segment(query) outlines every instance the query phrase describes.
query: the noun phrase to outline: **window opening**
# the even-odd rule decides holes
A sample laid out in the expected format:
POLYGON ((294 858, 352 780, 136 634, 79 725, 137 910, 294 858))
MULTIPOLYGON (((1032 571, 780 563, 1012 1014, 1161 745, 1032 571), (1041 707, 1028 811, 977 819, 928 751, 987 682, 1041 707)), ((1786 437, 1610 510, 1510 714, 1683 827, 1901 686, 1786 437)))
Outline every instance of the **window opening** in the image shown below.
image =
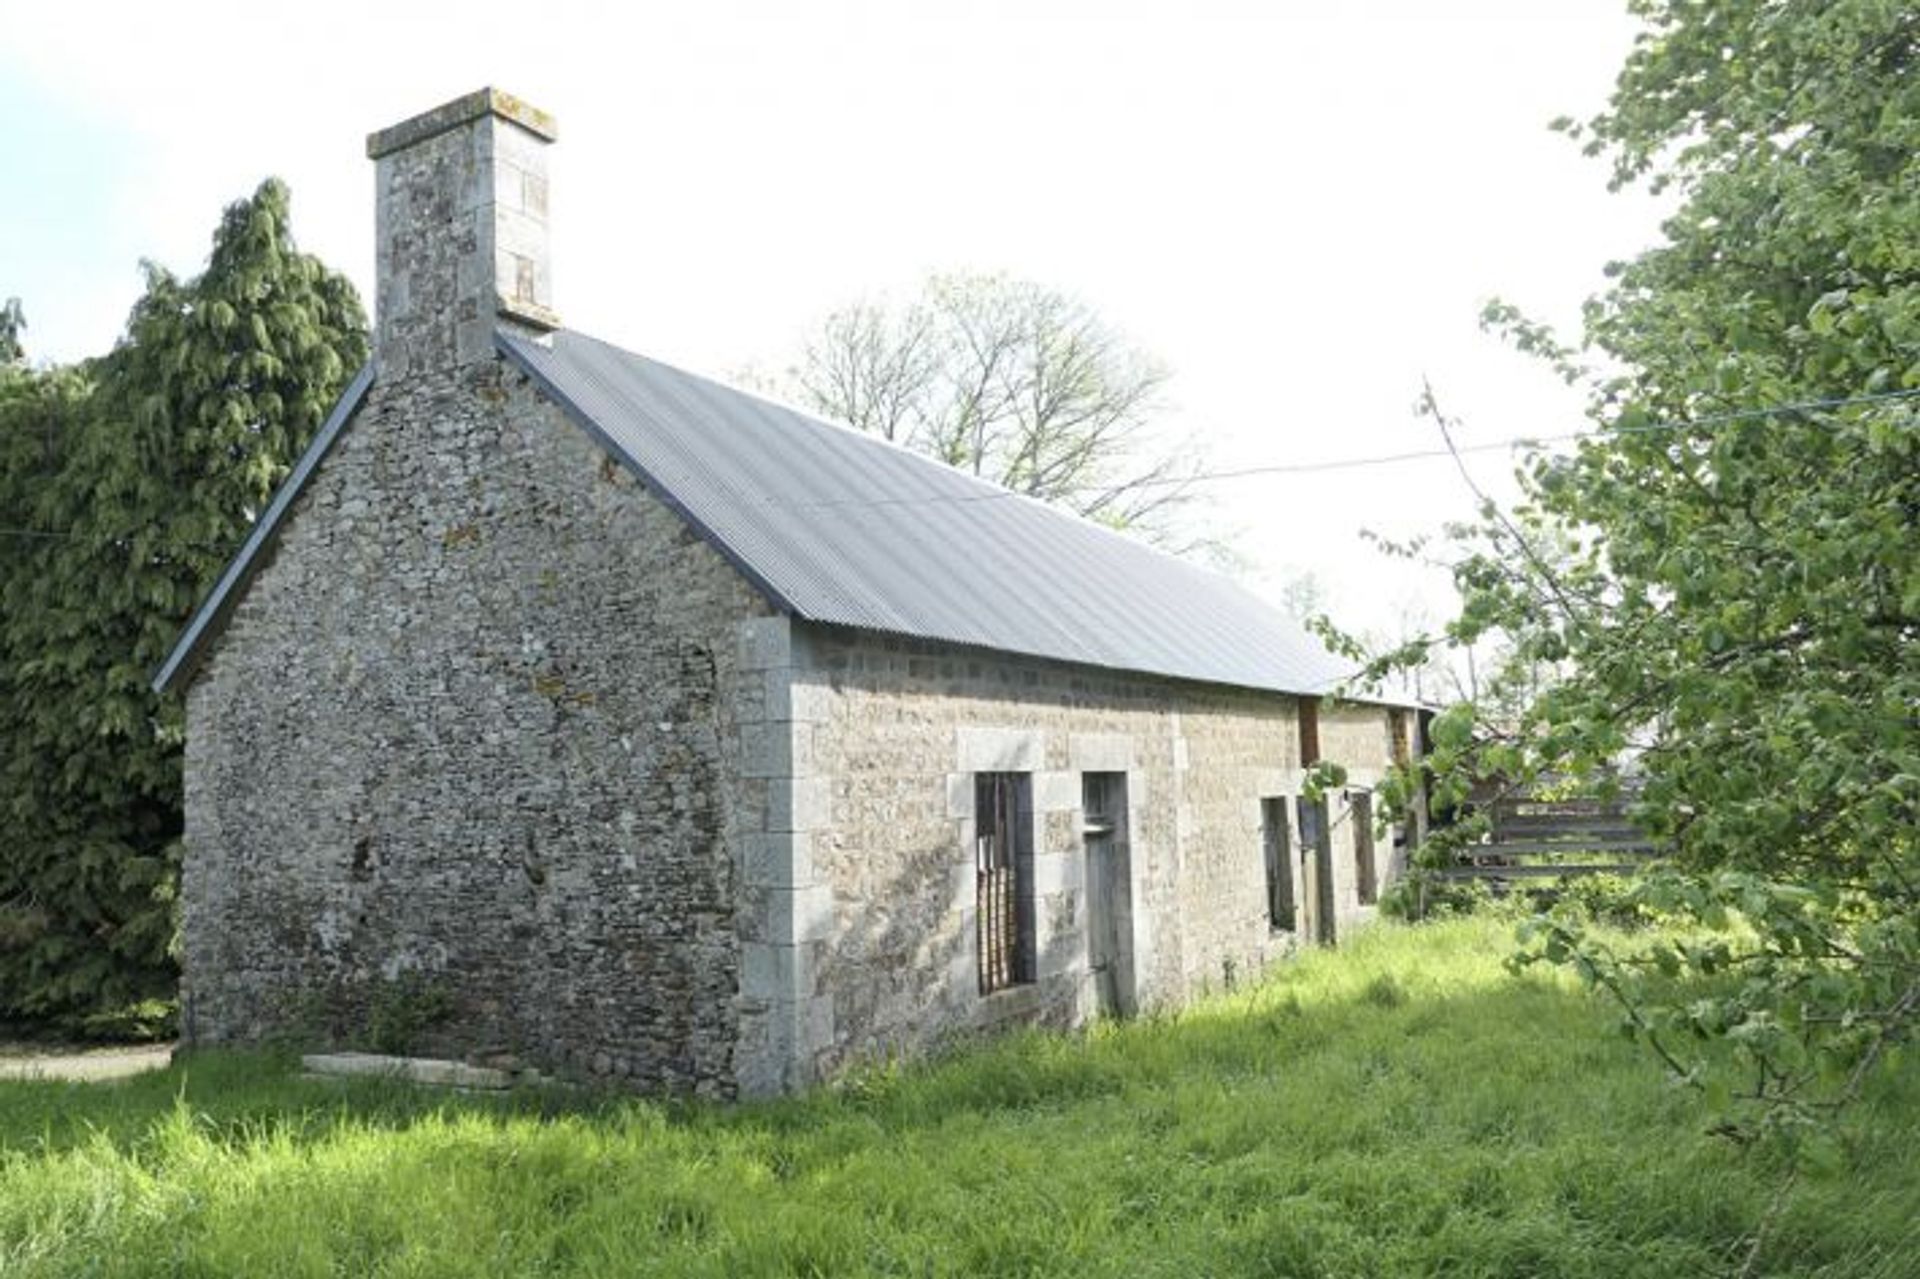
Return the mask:
POLYGON ((1304 932, 1307 939, 1317 944, 1328 944, 1336 939, 1336 918, 1330 836, 1326 800, 1308 800, 1304 795, 1296 800, 1296 807, 1301 848, 1299 853, 1305 913, 1304 932))
POLYGON ((1261 799, 1263 849, 1267 879, 1269 923, 1273 930, 1291 932, 1296 928, 1296 910, 1287 801, 1279 796, 1261 799))
POLYGON ((1127 778, 1124 772, 1086 772, 1082 781, 1082 815, 1087 903, 1088 964, 1093 979, 1097 1006, 1103 1015, 1124 1015, 1132 1010, 1131 922, 1130 851, 1127 830, 1127 778))
POLYGON ((1378 896, 1371 792, 1351 792, 1349 796, 1350 817, 1353 824, 1353 844, 1355 860, 1357 898, 1360 905, 1375 905, 1378 896))
POLYGON ((1391 757, 1396 766, 1406 767, 1410 764, 1412 756, 1411 722, 1407 711, 1399 709, 1390 709, 1388 713, 1391 757))
POLYGON ((984 995, 1033 980, 1032 864, 1030 783, 1028 774, 989 773, 976 775, 976 809, 977 937, 980 993, 984 995))

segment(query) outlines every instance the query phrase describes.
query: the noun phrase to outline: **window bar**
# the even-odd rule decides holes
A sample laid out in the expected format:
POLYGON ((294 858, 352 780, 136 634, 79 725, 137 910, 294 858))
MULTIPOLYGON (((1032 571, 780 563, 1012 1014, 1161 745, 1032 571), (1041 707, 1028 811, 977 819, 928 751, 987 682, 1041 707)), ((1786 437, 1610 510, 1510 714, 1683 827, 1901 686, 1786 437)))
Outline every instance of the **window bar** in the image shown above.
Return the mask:
POLYGON ((996 775, 981 778, 983 829, 976 839, 978 936, 981 994, 989 994, 1012 985, 1021 977, 1015 973, 1017 917, 1013 844, 1015 793, 1006 776, 996 775))

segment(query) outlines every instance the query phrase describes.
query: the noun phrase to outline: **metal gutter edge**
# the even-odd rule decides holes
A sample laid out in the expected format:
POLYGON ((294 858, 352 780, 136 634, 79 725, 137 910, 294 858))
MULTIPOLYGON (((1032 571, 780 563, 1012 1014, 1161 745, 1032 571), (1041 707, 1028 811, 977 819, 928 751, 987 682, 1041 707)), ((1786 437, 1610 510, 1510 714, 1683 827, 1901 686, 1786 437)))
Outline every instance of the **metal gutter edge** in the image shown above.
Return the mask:
POLYGON ((254 571, 256 560, 277 531, 291 507, 358 408, 375 379, 375 366, 370 359, 348 385, 319 431, 252 528, 244 544, 194 614, 168 658, 150 683, 154 693, 168 693, 184 675, 190 672, 205 644, 210 641, 254 571))
POLYGON ((625 450, 584 410, 523 352, 517 348, 510 334, 495 330, 495 347, 523 372, 608 455, 634 475, 652 496, 665 505, 783 614, 804 619, 805 615, 762 575, 682 503, 680 499, 625 450))

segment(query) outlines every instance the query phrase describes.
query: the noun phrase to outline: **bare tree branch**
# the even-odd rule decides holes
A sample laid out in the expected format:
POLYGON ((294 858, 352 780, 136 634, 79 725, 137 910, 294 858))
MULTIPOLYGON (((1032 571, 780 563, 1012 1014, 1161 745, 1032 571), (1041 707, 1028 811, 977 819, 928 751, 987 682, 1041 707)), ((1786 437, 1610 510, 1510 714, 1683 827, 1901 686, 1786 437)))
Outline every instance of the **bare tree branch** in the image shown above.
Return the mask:
POLYGON ((820 412, 1041 500, 1058 504, 1100 522, 1133 531, 1176 553, 1207 548, 1209 539, 1182 521, 1201 459, 1191 440, 1168 441, 1155 436, 1169 372, 1072 297, 1038 285, 997 276, 954 275, 931 278, 917 299, 904 304, 862 301, 829 315, 805 346, 789 380, 797 398, 820 412))

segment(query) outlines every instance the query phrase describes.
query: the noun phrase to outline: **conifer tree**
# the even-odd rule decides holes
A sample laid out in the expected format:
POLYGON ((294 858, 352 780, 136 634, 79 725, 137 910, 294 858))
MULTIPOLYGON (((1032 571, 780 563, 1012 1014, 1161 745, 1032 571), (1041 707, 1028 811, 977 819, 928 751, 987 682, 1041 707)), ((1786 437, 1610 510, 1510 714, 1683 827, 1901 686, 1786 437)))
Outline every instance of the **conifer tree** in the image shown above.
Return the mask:
POLYGON ((47 427, 54 400, 0 436, 16 482, 0 481, 10 514, 44 535, 19 538, 4 563, 5 621, 0 623, 0 850, 0 1017, 83 1023, 170 999, 176 974, 169 956, 181 825, 181 707, 150 692, 148 680, 367 352, 364 313, 349 282, 293 243, 287 188, 271 180, 224 212, 205 272, 185 282, 148 263, 146 288, 115 351, 64 377, 57 411, 80 410, 45 435, 59 446, 40 455, 32 484, 18 482, 32 426, 47 427))
POLYGON ((24 350, 21 335, 26 325, 20 300, 16 297, 8 299, 0 308, 0 368, 23 362, 24 350))

